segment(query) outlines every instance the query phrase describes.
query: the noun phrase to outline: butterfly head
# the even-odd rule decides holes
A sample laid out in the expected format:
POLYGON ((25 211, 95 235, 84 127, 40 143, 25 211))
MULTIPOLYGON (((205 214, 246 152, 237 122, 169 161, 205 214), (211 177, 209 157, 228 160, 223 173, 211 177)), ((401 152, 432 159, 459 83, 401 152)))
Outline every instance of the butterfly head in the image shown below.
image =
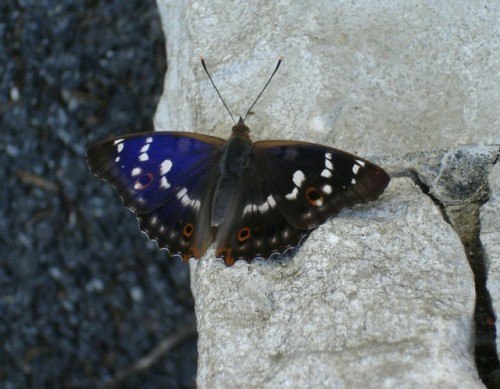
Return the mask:
POLYGON ((240 117, 238 122, 233 126, 232 131, 233 135, 242 135, 240 134, 248 135, 250 131, 249 127, 246 126, 242 117, 240 117))

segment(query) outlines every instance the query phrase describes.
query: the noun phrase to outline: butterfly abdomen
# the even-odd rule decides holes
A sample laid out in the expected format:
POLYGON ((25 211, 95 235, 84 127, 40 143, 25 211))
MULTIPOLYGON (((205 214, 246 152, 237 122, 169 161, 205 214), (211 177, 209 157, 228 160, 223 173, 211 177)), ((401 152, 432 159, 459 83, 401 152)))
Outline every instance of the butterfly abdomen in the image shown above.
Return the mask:
POLYGON ((235 194, 238 190, 240 182, 240 178, 247 164, 248 157, 252 146, 252 143, 247 133, 243 132, 233 132, 233 134, 228 140, 224 146, 223 152, 220 163, 220 176, 214 194, 211 225, 215 227, 219 226, 227 215, 229 209, 235 194))

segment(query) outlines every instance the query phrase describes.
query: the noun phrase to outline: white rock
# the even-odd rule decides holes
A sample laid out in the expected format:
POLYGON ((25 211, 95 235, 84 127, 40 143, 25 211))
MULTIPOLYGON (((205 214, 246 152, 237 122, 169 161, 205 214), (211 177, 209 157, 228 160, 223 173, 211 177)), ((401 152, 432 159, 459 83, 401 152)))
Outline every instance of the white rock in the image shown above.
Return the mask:
POLYGON ((481 387, 471 353, 472 319, 475 297, 471 271, 458 238, 433 204, 407 179, 393 180, 385 195, 377 202, 346 211, 317 229, 292 260, 283 264, 259 262, 250 265, 239 261, 231 268, 226 268, 220 260, 203 259, 194 272, 196 308, 200 336, 198 383, 199 387, 371 387, 481 387))
MULTIPOLYGON (((286 57, 281 69, 247 120, 255 139, 300 139, 327 144, 366 156, 404 153, 473 142, 487 144, 498 142, 498 136, 490 128, 498 127, 500 98, 495 82, 499 48, 498 5, 494 1, 483 7, 468 2, 429 3, 418 7, 411 3, 386 1, 360 4, 352 2, 185 2, 158 0, 167 42, 169 68, 155 120, 157 130, 197 131, 227 138, 232 124, 199 63, 199 55, 203 55, 218 87, 235 116, 244 115, 272 71, 279 56, 286 57)), ((197 385, 202 388, 235 387, 351 387, 382 388, 442 387, 483 388, 477 376, 472 355, 474 292, 473 278, 459 239, 432 202, 407 179, 395 179, 380 201, 345 212, 314 231, 297 256, 285 264, 255 262, 251 265, 239 262, 229 269, 213 257, 213 248, 202 261, 191 263, 199 333, 199 367, 197 385)))
POLYGON ((228 136, 232 123, 200 65, 199 56, 203 55, 218 87, 235 116, 244 114, 266 81, 280 56, 286 57, 283 65, 247 122, 256 139, 284 138, 320 141, 360 154, 397 154, 410 151, 426 150, 468 143, 497 143, 498 135, 500 96, 497 79, 500 47, 499 1, 487 1, 483 3, 446 1, 416 5, 412 2, 383 1, 358 3, 345 1, 271 2, 260 0, 249 2, 213 2, 158 0, 167 42, 168 70, 164 92, 155 121, 157 129, 207 132, 224 137, 228 136))

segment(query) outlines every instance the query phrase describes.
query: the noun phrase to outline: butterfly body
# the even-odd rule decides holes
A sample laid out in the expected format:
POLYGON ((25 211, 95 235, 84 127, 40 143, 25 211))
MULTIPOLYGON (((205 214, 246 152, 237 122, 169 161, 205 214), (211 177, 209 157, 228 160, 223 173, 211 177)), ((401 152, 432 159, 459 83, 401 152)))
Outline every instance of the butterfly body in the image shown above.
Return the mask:
POLYGON ((220 167, 220 174, 214 195, 211 226, 217 227, 221 224, 225 217, 228 208, 227 205, 238 188, 239 181, 248 162, 248 158, 252 145, 249 135, 249 130, 241 118, 238 124, 233 127, 231 136, 225 143, 222 152, 220 167))
POLYGON ((87 158, 91 171, 96 175, 111 183, 129 209, 137 214, 141 229, 162 248, 166 248, 171 256, 180 256, 185 260, 202 257, 212 241, 216 241, 216 254, 229 266, 239 259, 250 261, 256 258, 271 258, 298 247, 311 231, 344 208, 376 200, 384 191, 390 180, 386 172, 375 164, 354 155, 325 146, 299 141, 263 141, 252 143, 248 128, 241 117, 228 141, 203 134, 175 132, 159 132, 135 134, 107 140, 89 148, 87 158))

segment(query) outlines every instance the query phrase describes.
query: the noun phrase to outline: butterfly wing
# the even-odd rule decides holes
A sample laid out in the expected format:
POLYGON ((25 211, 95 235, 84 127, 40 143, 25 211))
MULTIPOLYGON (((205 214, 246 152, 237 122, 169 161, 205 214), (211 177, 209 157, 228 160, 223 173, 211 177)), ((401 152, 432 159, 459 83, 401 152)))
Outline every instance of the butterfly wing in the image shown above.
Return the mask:
POLYGON ((91 171, 97 176, 109 182, 121 197, 125 206, 138 215, 141 229, 158 242, 159 246, 168 249, 170 254, 182 256, 184 260, 202 255, 213 238, 213 231, 210 224, 212 199, 219 172, 218 165, 224 140, 206 135, 177 132, 154 132, 130 135, 102 142, 88 149, 87 160, 91 171))
MULTIPOLYGON (((243 259, 249 262, 258 257, 266 259, 283 253, 298 246, 301 242, 310 232, 294 228, 285 218, 275 202, 271 193, 272 188, 267 180, 263 180, 262 172, 256 168, 254 163, 250 160, 247 168, 245 168, 239 180, 234 182, 237 186, 233 196, 228 202, 228 210, 226 218, 217 231, 217 239, 216 256, 223 259, 229 267, 237 260, 243 259)), ((224 194, 216 193, 216 197, 224 194)))
MULTIPOLYGON (((389 183, 389 177, 383 169, 368 161, 351 154, 324 146, 309 143, 292 141, 266 141, 255 143, 249 158, 248 163, 238 183, 238 187, 229 203, 228 217, 220 227, 217 233, 217 242, 216 255, 223 258, 227 265, 231 265, 238 259, 249 261, 257 257, 268 258, 274 255, 279 255, 299 246, 307 237, 311 230, 321 224, 344 208, 377 199, 389 183)), ((224 195, 216 192, 216 196, 224 195)))
POLYGON ((351 154, 325 146, 305 142, 291 141, 263 141, 254 143, 254 147, 252 155, 256 168, 260 170, 280 211, 288 222, 298 230, 309 230, 321 224, 344 208, 352 207, 353 205, 376 200, 384 191, 390 180, 388 174, 380 167, 366 160, 351 154))

